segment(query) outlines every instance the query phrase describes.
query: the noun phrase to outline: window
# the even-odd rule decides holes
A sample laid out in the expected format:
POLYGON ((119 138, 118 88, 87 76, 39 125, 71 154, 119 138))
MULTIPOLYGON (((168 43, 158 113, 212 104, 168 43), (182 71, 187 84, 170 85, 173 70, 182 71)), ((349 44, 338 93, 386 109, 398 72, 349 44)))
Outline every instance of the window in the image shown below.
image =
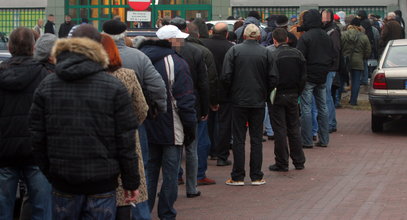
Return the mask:
POLYGON ((407 46, 393 46, 391 47, 390 47, 385 60, 384 65, 383 67, 386 68, 405 67, 407 67, 407 46))

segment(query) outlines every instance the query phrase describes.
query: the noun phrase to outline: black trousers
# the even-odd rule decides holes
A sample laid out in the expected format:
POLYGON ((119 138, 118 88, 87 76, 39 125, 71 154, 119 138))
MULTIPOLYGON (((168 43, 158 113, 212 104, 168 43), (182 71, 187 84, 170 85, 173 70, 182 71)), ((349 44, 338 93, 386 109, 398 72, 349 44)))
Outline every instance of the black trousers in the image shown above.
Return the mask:
POLYGON ((219 125, 218 116, 218 112, 215 112, 211 110, 210 109, 207 123, 208 129, 208 135, 211 143, 211 147, 209 153, 210 156, 212 157, 217 156, 216 147, 216 138, 218 135, 219 131, 218 127, 219 125))
POLYGON ((250 144, 251 144, 250 153, 250 177, 252 181, 261 180, 264 174, 261 170, 263 157, 262 146, 263 121, 264 119, 264 108, 249 108, 233 107, 232 117, 233 117, 232 123, 233 137, 233 148, 232 146, 234 160, 232 173, 231 174, 232 180, 237 181, 243 181, 245 177, 245 144, 247 128, 246 123, 248 122, 249 126, 250 144))
POLYGON ((293 161, 294 166, 303 165, 305 162, 305 158, 302 146, 302 143, 300 131, 300 123, 298 109, 298 94, 277 94, 274 105, 271 105, 270 110, 270 116, 272 123, 274 133, 275 141, 274 139, 275 147, 274 149, 276 165, 280 167, 288 167, 289 154, 293 161), (287 138, 288 136, 289 150, 287 143, 287 138))
POLYGON ((232 134, 232 104, 228 103, 222 103, 224 104, 220 104, 220 107, 218 113, 217 111, 218 117, 218 134, 215 138, 214 143, 215 141, 215 154, 218 158, 220 160, 226 161, 228 158, 230 154, 229 149, 230 151, 230 145, 232 134))

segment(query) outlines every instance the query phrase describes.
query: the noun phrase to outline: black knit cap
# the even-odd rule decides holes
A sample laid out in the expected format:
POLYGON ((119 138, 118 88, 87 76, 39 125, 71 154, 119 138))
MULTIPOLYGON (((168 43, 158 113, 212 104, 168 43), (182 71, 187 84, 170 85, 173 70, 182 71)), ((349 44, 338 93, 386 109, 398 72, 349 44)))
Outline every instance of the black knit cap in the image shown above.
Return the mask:
POLYGON ((287 26, 289 21, 288 22, 288 17, 285 15, 278 15, 275 20, 276 26, 279 27, 283 27, 287 26))
POLYGON ((114 19, 115 20, 110 20, 105 22, 103 25, 103 31, 108 34, 111 35, 118 35, 126 31, 127 27, 128 26, 124 23, 118 20, 114 19))
POLYGON ((356 26, 360 26, 361 24, 361 20, 359 18, 355 18, 351 21, 350 25, 356 26))

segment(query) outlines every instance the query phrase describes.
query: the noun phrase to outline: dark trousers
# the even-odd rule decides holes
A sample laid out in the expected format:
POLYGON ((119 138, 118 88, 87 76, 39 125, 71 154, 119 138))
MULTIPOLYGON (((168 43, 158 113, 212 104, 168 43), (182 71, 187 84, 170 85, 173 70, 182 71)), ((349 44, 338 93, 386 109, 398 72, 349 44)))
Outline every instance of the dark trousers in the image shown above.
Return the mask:
POLYGON ((303 165, 305 162, 305 158, 302 146, 302 143, 300 131, 300 125, 298 107, 298 94, 278 94, 275 100, 275 104, 271 106, 270 111, 270 117, 272 121, 274 132, 275 142, 274 140, 275 146, 274 150, 276 165, 280 167, 288 167, 289 154, 293 161, 294 166, 303 165), (287 138, 288 136, 289 149, 287 143, 287 138))
POLYGON ((215 138, 215 142, 214 140, 215 145, 216 155, 220 161, 221 160, 226 161, 228 158, 230 154, 229 149, 230 151, 230 145, 232 134, 232 104, 228 103, 222 103, 224 104, 220 104, 220 107, 218 113, 218 134, 215 138))
POLYGON ((208 134, 210 141, 211 144, 209 154, 211 157, 217 156, 216 147, 216 143, 215 139, 218 135, 219 131, 218 112, 215 112, 210 110, 207 123, 208 130, 208 134))
POLYGON ((251 145, 250 158, 250 177, 252 181, 261 180, 264 174, 261 170, 263 157, 262 152, 262 134, 263 132, 264 108, 247 108, 233 107, 232 118, 234 143, 232 149, 234 158, 233 169, 231 174, 232 180, 237 181, 243 181, 245 177, 245 144, 247 128, 246 124, 248 121, 249 127, 250 141, 251 145))

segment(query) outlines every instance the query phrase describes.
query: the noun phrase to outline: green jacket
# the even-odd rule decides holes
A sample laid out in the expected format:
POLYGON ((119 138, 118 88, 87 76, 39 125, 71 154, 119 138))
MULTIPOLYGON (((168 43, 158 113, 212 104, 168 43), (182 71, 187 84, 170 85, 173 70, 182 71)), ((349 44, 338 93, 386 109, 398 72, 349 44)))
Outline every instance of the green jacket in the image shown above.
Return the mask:
POLYGON ((355 29, 351 29, 342 33, 341 39, 342 49, 343 56, 349 56, 351 61, 351 69, 360 70, 364 70, 364 65, 363 61, 369 58, 371 53, 371 46, 367 35, 355 29))

